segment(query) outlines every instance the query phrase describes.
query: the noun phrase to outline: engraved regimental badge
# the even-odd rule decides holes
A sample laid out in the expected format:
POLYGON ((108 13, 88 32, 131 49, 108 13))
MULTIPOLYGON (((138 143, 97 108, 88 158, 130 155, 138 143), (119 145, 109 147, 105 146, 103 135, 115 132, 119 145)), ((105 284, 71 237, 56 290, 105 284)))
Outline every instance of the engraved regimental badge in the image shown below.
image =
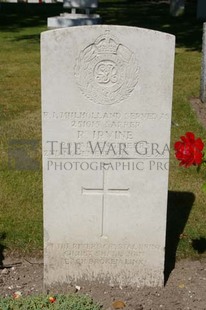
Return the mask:
POLYGON ((104 34, 98 37, 95 41, 80 52, 76 61, 75 70, 75 75, 79 86, 84 95, 96 104, 111 105, 126 99, 133 91, 138 81, 139 70, 135 56, 128 48, 118 42, 118 40, 111 35, 109 30, 106 30, 104 34))

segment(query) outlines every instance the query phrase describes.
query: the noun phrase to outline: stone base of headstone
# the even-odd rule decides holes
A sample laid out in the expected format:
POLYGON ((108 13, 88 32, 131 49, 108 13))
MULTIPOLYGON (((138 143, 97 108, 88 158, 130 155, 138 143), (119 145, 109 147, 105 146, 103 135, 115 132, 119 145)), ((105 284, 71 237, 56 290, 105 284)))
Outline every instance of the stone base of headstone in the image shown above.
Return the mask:
POLYGON ((197 7, 197 19, 204 21, 206 21, 206 1, 204 0, 198 0, 197 7))
POLYGON ((63 13, 59 15, 61 16, 52 17, 48 18, 47 21, 47 27, 50 29, 63 28, 75 26, 92 25, 100 24, 101 22, 101 20, 100 15, 96 14, 89 14, 91 15, 83 14, 77 14, 67 13, 63 13))
POLYGON ((171 0, 170 3, 170 14, 175 17, 182 16, 184 14, 185 6, 185 1, 183 0, 171 0))

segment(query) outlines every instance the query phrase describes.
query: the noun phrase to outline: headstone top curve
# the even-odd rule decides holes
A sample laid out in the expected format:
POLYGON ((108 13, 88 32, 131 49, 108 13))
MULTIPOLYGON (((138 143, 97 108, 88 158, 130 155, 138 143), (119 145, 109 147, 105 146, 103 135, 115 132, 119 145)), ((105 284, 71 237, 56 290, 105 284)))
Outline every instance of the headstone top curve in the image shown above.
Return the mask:
MULTIPOLYGON (((104 25, 94 25, 80 26, 82 27, 77 26, 64 28, 60 29, 56 29, 44 31, 41 34, 42 39, 45 36, 49 36, 53 34, 57 34, 74 32, 78 31, 82 32, 92 30, 100 31, 100 29, 105 29, 103 28, 114 30, 119 30, 121 29, 127 31, 138 31, 142 33, 147 34, 147 33, 162 37, 166 36, 168 39, 173 40, 174 40, 175 43, 175 35, 165 32, 155 30, 146 28, 130 26, 111 25, 107 25, 103 24, 104 25)), ((121 31, 120 34, 121 36, 121 31)))

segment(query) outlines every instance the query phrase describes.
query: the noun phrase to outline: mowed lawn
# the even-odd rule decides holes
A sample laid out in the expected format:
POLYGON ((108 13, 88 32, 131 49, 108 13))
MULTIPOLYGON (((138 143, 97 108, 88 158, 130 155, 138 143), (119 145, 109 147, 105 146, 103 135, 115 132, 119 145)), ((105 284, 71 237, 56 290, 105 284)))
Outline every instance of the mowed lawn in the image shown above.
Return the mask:
MULTIPOLYGON (((1 136, 0 146, 0 256, 3 250, 24 255, 41 255, 43 246, 43 217, 41 155, 41 111, 40 88, 40 33, 46 30, 46 16, 54 16, 62 12, 62 5, 48 5, 2 4, 0 15, 0 129, 1 136), (32 159, 34 163, 33 170, 26 169, 22 170, 18 161, 21 160, 25 161, 27 156, 32 159), (21 149, 17 154, 16 149, 21 149)), ((197 174, 195 167, 188 169, 180 168, 174 158, 173 145, 176 140, 187 131, 193 131, 197 136, 201 136, 206 144, 206 131, 199 123, 193 110, 190 105, 190 98, 199 96, 200 80, 202 23, 198 22, 195 17, 196 13, 194 5, 188 3, 185 16, 178 18, 169 17, 169 5, 165 3, 156 4, 145 1, 120 0, 112 1, 100 1, 98 11, 105 24, 117 24, 131 26, 136 26, 169 32, 176 35, 177 39, 174 85, 170 175, 169 184, 169 197, 167 247, 175 251, 177 246, 177 257, 201 257, 205 255, 206 247, 206 195, 202 191, 201 187, 206 178, 206 170, 197 174)))

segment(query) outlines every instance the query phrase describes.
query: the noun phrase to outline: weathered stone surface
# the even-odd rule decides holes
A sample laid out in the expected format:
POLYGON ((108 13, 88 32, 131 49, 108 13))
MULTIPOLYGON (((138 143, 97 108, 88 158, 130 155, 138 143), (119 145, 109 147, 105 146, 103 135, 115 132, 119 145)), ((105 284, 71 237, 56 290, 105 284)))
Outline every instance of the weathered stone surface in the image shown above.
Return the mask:
POLYGON ((45 279, 45 286, 61 283, 78 283, 79 279, 96 280, 113 284, 143 286, 163 286, 164 258, 168 181, 169 152, 174 56, 174 36, 150 30, 131 27, 101 25, 97 26, 77 27, 50 31, 43 33, 41 39, 43 142, 44 223, 45 239, 44 247, 45 279))

